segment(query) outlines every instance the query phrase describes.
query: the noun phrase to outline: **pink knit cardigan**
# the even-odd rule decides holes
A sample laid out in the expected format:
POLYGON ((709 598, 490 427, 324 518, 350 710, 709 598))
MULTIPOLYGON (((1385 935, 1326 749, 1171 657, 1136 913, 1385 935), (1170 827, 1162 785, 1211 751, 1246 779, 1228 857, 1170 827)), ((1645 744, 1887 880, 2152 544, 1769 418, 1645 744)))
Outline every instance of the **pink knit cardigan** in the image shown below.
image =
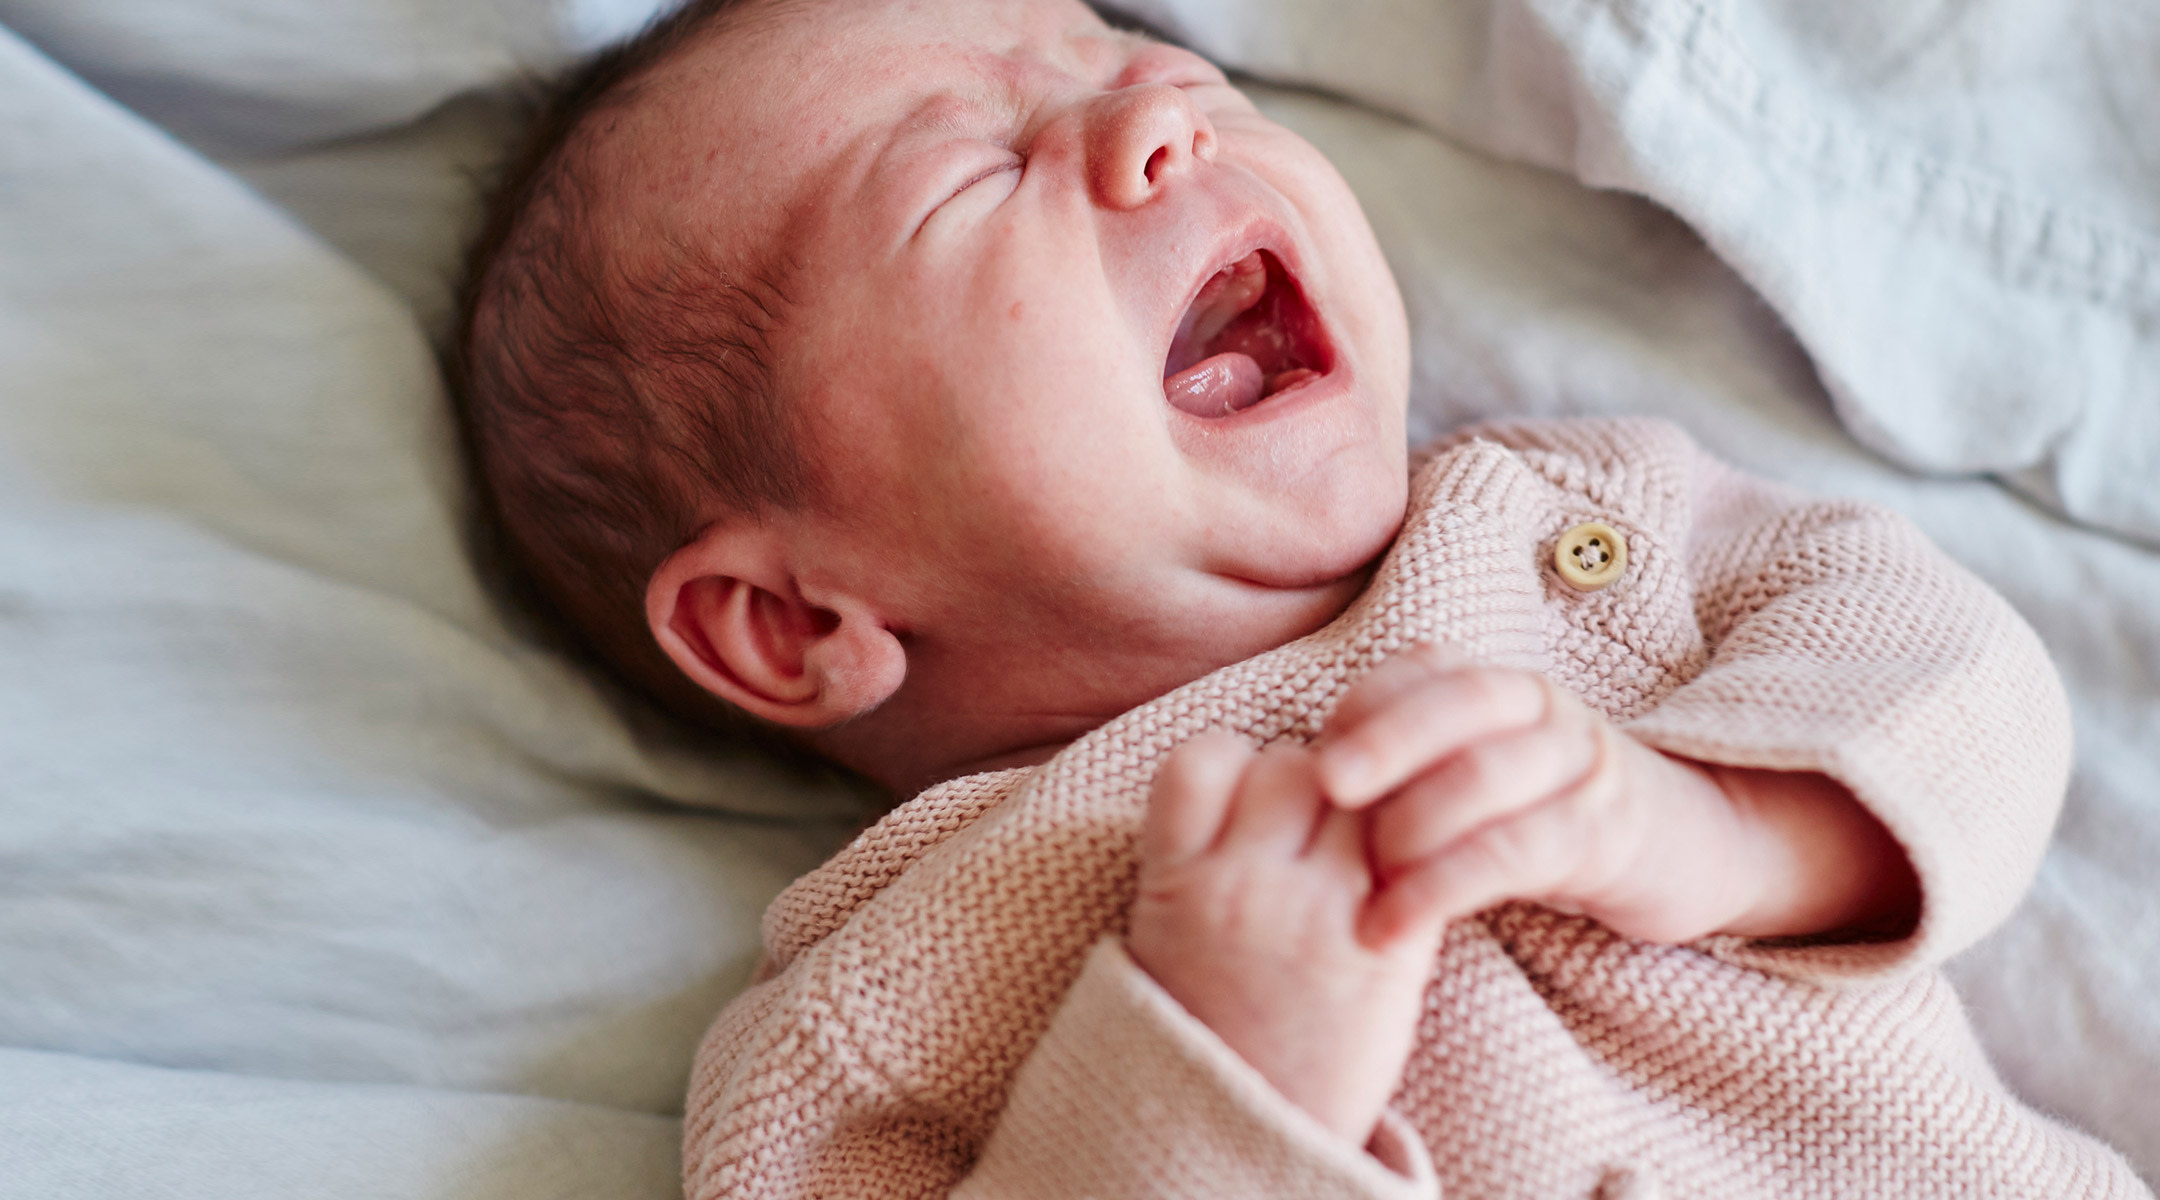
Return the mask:
POLYGON ((686 1183, 692 1197, 1698 1197, 2149 1196, 2118 1155, 2019 1104, 1995 1078, 1935 964, 2000 921, 2029 880, 2061 796, 2069 760, 2066 703, 2038 640, 2007 606, 1889 513, 1850 502, 1808 502, 1718 465, 1661 422, 1605 421, 1491 426, 1442 446, 1417 470, 1407 526, 1364 598, 1328 629, 1185 686, 1096 730, 1041 767, 961 778, 916 796, 781 896, 766 913, 762 978, 721 1015, 699 1051, 686 1119, 686 1183), (1437 959, 1415 1050, 1379 1134, 1364 1148, 1332 1136, 1284 1100, 1130 962, 1119 942, 1149 783, 1166 751, 1198 730, 1223 726, 1258 740, 1311 737, 1353 678, 1387 655, 1427 639, 1447 642, 1482 660, 1540 668, 1649 745, 1701 761, 1828 774, 1845 783, 1904 844, 1923 882, 1923 916, 1913 936, 1892 944, 1777 944, 1718 938, 1680 947, 1631 942, 1582 919, 1511 903, 1457 924, 1437 959), (1612 525, 1628 543, 1624 575, 1602 591, 1574 591, 1552 569, 1555 539, 1588 519, 1612 525))

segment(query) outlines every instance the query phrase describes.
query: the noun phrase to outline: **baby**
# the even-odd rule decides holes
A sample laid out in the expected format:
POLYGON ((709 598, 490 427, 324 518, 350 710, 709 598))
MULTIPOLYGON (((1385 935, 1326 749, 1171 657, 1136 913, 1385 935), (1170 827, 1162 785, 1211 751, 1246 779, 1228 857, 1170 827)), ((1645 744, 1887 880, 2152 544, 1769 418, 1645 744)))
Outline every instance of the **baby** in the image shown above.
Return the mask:
POLYGON ((2143 1195, 2119 1158, 2017 1106, 1990 1077, 1929 965, 1999 920, 2031 872, 2062 791, 2068 719, 2038 643, 2005 607, 1884 513, 1804 502, 1708 462, 1674 431, 1648 422, 1521 424, 1454 439, 1406 470, 1407 333, 1398 293, 1355 199, 1325 160, 1188 52, 1108 27, 1076 0, 746 0, 697 6, 590 71, 555 107, 478 247, 459 348, 467 439, 495 519, 544 594, 614 670, 694 719, 755 719, 915 798, 774 905, 762 981, 722 1016, 701 1055, 686 1135, 691 1194, 1350 1194, 1894 1194, 1920 1185, 2015 1194, 2143 1195))

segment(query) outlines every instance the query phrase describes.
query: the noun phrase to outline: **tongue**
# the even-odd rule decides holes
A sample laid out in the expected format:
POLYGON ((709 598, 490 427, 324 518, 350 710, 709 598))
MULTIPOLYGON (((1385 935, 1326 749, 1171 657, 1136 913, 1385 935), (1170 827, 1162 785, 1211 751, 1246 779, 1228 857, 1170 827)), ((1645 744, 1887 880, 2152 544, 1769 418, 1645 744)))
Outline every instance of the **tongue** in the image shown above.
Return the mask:
POLYGON ((1219 417, 1244 409, 1259 401, 1265 390, 1263 373, 1255 360, 1247 354, 1231 352, 1214 355, 1163 380, 1166 398, 1176 408, 1199 417, 1219 417))

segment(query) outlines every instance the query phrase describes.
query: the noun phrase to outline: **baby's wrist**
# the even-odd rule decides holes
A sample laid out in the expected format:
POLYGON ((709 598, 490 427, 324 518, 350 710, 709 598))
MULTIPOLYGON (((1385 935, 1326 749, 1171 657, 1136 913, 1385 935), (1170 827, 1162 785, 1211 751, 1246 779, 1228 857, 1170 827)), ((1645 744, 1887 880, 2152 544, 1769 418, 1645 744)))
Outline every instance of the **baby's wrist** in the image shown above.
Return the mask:
MULTIPOLYGON (((1194 962, 1190 956, 1154 954, 1158 965, 1152 966, 1128 936, 1127 953, 1182 1010, 1267 1081, 1285 1101, 1356 1145, 1371 1138, 1379 1113, 1335 1085, 1333 1070, 1317 1069, 1322 1063, 1333 1064, 1343 1056, 1326 1047, 1301 1047, 1296 1029, 1310 1026, 1309 1014, 1289 1015, 1271 1012, 1264 996, 1256 1003, 1247 981, 1234 979, 1235 970, 1183 970, 1194 962)), ((1262 988, 1266 992, 1281 992, 1281 988, 1262 988)))
POLYGON ((1678 943, 1717 933, 1734 933, 1760 922, 1763 914, 1783 908, 1790 885, 1784 877, 1784 858, 1753 808, 1753 799, 1744 788, 1729 788, 1722 767, 1670 755, 1635 742, 1642 768, 1631 785, 1650 790, 1664 801, 1651 810, 1660 814, 1648 836, 1652 851, 1634 870, 1654 894, 1645 907, 1665 914, 1649 928, 1625 931, 1659 941, 1678 943))
POLYGON ((1748 842, 1749 902, 1719 931, 1747 937, 1898 937, 1909 931, 1919 916, 1919 884, 1908 857, 1885 827, 1840 783, 1813 772, 1782 772, 1713 766, 1708 771, 1730 801, 1748 842))

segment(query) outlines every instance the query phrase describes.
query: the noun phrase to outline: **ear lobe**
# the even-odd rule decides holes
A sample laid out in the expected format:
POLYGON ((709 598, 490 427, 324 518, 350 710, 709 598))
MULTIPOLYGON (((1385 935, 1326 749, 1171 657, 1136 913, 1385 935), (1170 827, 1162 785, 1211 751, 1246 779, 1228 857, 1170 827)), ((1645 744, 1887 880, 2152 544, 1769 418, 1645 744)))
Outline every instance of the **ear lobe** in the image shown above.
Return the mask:
POLYGON ((649 629, 664 652, 693 682, 739 708, 768 721, 800 728, 822 728, 869 712, 897 690, 907 670, 904 648, 867 607, 847 597, 830 597, 821 605, 802 597, 784 563, 784 547, 762 527, 721 526, 709 530, 666 560, 650 580, 646 598, 649 629))

